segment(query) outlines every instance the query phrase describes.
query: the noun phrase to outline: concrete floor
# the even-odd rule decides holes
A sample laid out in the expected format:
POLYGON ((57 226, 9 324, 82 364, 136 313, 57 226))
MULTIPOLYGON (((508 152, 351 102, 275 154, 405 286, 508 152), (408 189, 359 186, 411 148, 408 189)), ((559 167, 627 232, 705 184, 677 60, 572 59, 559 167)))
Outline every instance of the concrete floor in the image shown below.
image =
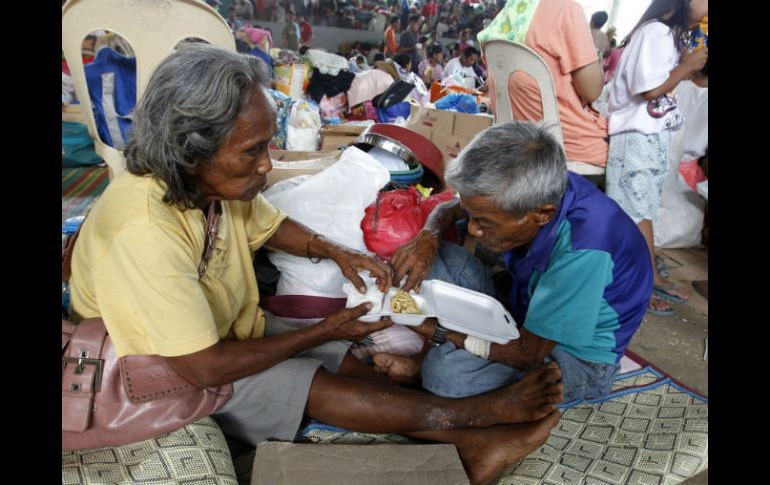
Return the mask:
MULTIPOLYGON (((703 358, 708 334, 708 301, 695 292, 691 285, 691 281, 708 279, 708 254, 705 248, 689 249, 663 250, 659 252, 671 271, 671 280, 679 284, 690 296, 689 305, 674 305, 674 315, 669 317, 660 317, 648 314, 639 330, 630 343, 629 349, 701 394, 708 396, 708 362, 703 358)), ((708 483, 708 469, 700 474, 682 483, 686 485, 703 485, 708 483)))

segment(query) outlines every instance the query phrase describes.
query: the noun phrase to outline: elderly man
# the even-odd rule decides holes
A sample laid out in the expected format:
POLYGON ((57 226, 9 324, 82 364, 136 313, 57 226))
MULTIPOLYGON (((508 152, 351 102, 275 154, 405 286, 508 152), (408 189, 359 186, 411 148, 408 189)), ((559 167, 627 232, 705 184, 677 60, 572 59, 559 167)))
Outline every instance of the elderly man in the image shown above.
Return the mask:
POLYGON ((561 372, 553 363, 531 371, 521 382, 483 396, 451 400, 395 385, 355 359, 348 351, 349 342, 391 325, 388 321, 365 323, 356 320, 370 308, 369 303, 335 313, 314 326, 295 330, 259 308, 259 293, 252 262, 253 253, 262 246, 303 257, 333 260, 345 275, 364 291, 358 271, 369 270, 384 290, 391 285, 391 269, 383 262, 335 243, 288 218, 259 194, 272 167, 267 147, 276 130, 276 114, 266 87, 270 80, 260 59, 210 46, 190 46, 174 52, 156 68, 136 109, 134 130, 126 151, 127 172, 111 183, 84 222, 72 256, 72 320, 102 316, 118 356, 156 354, 165 358, 177 373, 198 388, 234 383, 234 396, 213 415, 225 432, 253 445, 268 439, 293 440, 305 415, 350 430, 403 433, 421 439, 455 444, 473 484, 489 483, 500 472, 541 445, 560 416, 554 407, 562 399, 561 372))
MULTIPOLYGON (((645 241, 633 221, 612 201, 582 177, 567 171, 563 150, 542 126, 526 122, 510 122, 491 127, 475 137, 469 146, 447 167, 446 182, 458 191, 461 199, 437 206, 423 229, 410 244, 400 249, 391 259, 398 281, 408 274, 404 289, 416 288, 425 277, 437 277, 434 261, 438 252, 443 265, 447 248, 439 248, 439 237, 451 222, 467 216, 469 233, 490 250, 503 254, 513 283, 508 303, 522 336, 502 346, 439 328, 434 320, 415 328, 437 346, 428 352, 421 367, 423 387, 436 394, 454 398, 484 393, 519 380, 525 370, 545 361, 557 361, 562 371, 565 403, 575 399, 599 398, 608 394, 622 354, 643 319, 652 288, 652 273, 645 241)), ((374 358, 379 370, 398 380, 414 377, 420 367, 412 361, 382 353, 374 358)), ((477 271, 472 264, 466 264, 460 274, 477 271)))

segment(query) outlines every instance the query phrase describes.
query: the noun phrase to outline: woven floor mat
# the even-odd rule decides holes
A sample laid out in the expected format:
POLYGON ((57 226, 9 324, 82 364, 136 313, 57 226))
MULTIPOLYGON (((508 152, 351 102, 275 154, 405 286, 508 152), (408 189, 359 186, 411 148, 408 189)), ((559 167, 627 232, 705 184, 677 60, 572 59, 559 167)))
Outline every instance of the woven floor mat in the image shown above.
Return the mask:
MULTIPOLYGON (((496 485, 550 485, 649 484, 674 485, 708 468, 708 405, 706 399, 688 390, 653 368, 646 367, 617 377, 611 396, 602 400, 568 404, 561 410, 562 418, 545 444, 522 461, 508 469, 497 481, 496 485)), ((361 444, 414 442, 400 435, 351 432, 318 423, 311 423, 300 433, 301 437, 315 443, 361 444)))
POLYGON ((211 417, 206 418, 160 437, 126 445, 88 450, 62 451, 62 485, 128 484, 167 485, 187 484, 206 485, 237 485, 237 481, 231 457, 223 433, 211 417))

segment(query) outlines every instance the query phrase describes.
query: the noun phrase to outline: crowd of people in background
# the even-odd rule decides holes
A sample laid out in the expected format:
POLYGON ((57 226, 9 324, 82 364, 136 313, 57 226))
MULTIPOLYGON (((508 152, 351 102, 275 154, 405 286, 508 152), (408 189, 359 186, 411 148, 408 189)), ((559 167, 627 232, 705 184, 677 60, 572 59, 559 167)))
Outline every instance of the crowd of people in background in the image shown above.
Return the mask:
POLYGON ((462 0, 450 0, 438 2, 434 0, 236 0, 227 9, 232 9, 236 18, 241 21, 267 21, 283 23, 286 19, 286 11, 291 8, 296 14, 314 25, 357 29, 381 32, 387 27, 389 17, 394 15, 399 17, 401 30, 406 29, 409 15, 418 14, 423 17, 426 24, 426 32, 435 33, 439 39, 443 36, 456 37, 466 29, 476 33, 487 26, 506 2, 502 0, 480 0, 473 2, 462 0))
POLYGON ((301 53, 313 45, 313 26, 327 26, 366 29, 377 34, 372 38, 380 38, 380 42, 354 42, 340 45, 339 53, 352 60, 354 71, 363 70, 384 59, 395 59, 400 53, 409 57, 409 70, 425 83, 428 90, 432 83, 441 83, 446 77, 458 75, 458 85, 486 92, 486 70, 480 60, 480 47, 476 38, 479 31, 488 26, 504 4, 505 0, 491 0, 474 3, 458 0, 443 1, 439 4, 436 0, 411 1, 407 0, 390 0, 377 2, 324 0, 310 1, 237 0, 227 7, 226 19, 235 33, 245 26, 260 28, 259 21, 283 23, 280 35, 271 32, 273 46, 301 53))
MULTIPOLYGON (((481 50, 477 37, 506 6, 506 0, 481 0, 474 2, 463 0, 373 0, 236 0, 226 8, 226 18, 235 32, 245 25, 259 26, 259 22, 276 22, 284 25, 280 33, 273 40, 274 46, 299 52, 302 46, 313 47, 314 25, 368 30, 374 33, 372 40, 379 38, 379 42, 350 42, 340 46, 340 54, 352 59, 362 56, 366 63, 353 62, 363 70, 383 59, 392 59, 399 54, 407 54, 410 58, 410 68, 430 88, 432 82, 440 83, 446 77, 459 73, 465 86, 487 92, 486 71, 481 58, 481 50)), ((592 15, 589 24, 590 32, 599 62, 602 67, 604 84, 609 82, 619 62, 622 51, 615 36, 615 27, 603 30, 609 15, 601 10, 592 15)))

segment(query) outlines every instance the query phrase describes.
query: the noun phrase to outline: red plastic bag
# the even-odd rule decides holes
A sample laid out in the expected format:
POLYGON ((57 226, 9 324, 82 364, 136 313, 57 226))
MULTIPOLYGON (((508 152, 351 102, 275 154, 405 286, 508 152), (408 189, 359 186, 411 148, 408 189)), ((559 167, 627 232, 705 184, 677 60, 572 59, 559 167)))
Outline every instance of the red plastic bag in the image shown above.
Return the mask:
POLYGON ((697 159, 693 159, 685 162, 680 162, 679 167, 679 173, 682 179, 693 191, 697 191, 696 187, 698 183, 702 182, 707 179, 699 164, 697 159))
POLYGON ((365 243, 368 249, 382 258, 387 259, 400 247, 410 242, 423 227, 430 213, 440 203, 452 200, 453 196, 450 192, 444 192, 425 199, 415 187, 411 186, 405 189, 399 189, 380 193, 376 202, 367 208, 361 224, 365 243))

